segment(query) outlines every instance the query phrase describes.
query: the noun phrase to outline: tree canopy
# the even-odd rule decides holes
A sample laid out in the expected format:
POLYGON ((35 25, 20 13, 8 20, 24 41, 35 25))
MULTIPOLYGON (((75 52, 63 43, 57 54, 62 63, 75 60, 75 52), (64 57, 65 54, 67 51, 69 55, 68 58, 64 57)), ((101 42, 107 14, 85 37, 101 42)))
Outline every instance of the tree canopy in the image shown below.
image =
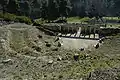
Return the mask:
POLYGON ((40 18, 40 17, 44 19, 49 19, 51 20, 56 19, 60 17, 64 17, 73 16, 85 17, 86 16, 90 17, 107 16, 119 16, 120 14, 120 0, 0 0, 0 4, 2 7, 2 11, 4 12, 15 13, 13 14, 28 16, 32 18, 40 18))

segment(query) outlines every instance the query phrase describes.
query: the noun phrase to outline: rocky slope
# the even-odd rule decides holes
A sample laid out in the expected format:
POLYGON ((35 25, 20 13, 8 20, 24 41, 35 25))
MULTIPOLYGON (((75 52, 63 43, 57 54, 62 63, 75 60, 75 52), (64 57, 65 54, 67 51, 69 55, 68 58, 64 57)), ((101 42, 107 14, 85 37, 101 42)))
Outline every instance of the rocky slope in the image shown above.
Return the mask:
POLYGON ((55 38, 51 36, 46 35, 45 33, 37 29, 36 27, 24 24, 18 23, 7 25, 0 27, 0 48, 0 79, 3 80, 85 80, 97 80, 97 78, 104 80, 109 80, 109 78, 104 75, 108 74, 109 76, 109 73, 104 74, 104 69, 106 69, 110 70, 110 75, 114 74, 111 72, 115 72, 115 77, 114 75, 110 77, 114 80, 119 80, 119 74, 118 76, 120 65, 120 48, 119 50, 120 44, 120 35, 119 35, 112 37, 112 36, 106 40, 105 40, 103 44, 100 48, 91 50, 81 51, 71 50, 65 49, 59 46, 58 45, 59 42, 54 42, 55 38), (114 70, 115 68, 115 71, 111 71, 111 69, 114 70), (98 74, 97 71, 98 71, 100 72, 98 74), (102 70, 99 71, 101 68, 102 70))

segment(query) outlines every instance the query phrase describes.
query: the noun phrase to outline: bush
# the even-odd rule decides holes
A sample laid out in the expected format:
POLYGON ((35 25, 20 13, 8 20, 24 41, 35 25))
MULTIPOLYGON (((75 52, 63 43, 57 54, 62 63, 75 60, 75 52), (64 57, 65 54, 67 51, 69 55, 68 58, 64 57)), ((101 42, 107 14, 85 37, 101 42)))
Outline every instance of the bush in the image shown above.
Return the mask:
POLYGON ((32 23, 31 19, 25 16, 17 16, 13 14, 8 13, 2 14, 4 13, 0 12, 0 18, 4 19, 6 21, 14 21, 28 24, 32 24, 32 23))
POLYGON ((15 21, 16 17, 16 15, 8 13, 5 13, 3 18, 5 19, 3 20, 10 21, 15 21))
POLYGON ((44 24, 46 21, 44 19, 44 21, 40 18, 41 19, 37 19, 33 22, 39 26, 40 24, 44 24))
POLYGON ((32 24, 32 23, 31 19, 25 16, 16 16, 16 20, 15 21, 28 24, 32 24))
POLYGON ((0 12, 0 18, 3 18, 3 14, 4 13, 0 12))
POLYGON ((2 18, 6 21, 14 21, 16 19, 16 15, 8 13, 2 14, 4 13, 0 12, 0 18, 2 18))
POLYGON ((82 18, 80 17, 71 17, 66 19, 68 20, 66 21, 71 22, 87 22, 91 20, 91 18, 87 17, 82 18))

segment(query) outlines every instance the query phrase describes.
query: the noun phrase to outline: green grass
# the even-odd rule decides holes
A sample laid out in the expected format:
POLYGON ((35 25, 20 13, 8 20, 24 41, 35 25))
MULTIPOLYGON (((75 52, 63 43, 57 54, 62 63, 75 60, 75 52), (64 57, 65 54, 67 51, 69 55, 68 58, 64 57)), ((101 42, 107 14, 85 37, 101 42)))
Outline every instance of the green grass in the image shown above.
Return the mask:
POLYGON ((15 14, 5 13, 3 14, 1 11, 0 14, 0 18, 6 21, 12 21, 24 23, 28 24, 32 24, 32 22, 30 18, 25 16, 16 16, 15 14))
POLYGON ((103 19, 110 20, 120 20, 120 19, 117 18, 119 17, 103 17, 103 19))
POLYGON ((90 18, 86 17, 82 18, 78 17, 71 17, 66 19, 68 20, 66 21, 71 22, 86 22, 90 20, 90 18))
POLYGON ((34 21, 38 24, 44 24, 45 23, 45 19, 44 21, 40 18, 38 19, 37 19, 34 21))

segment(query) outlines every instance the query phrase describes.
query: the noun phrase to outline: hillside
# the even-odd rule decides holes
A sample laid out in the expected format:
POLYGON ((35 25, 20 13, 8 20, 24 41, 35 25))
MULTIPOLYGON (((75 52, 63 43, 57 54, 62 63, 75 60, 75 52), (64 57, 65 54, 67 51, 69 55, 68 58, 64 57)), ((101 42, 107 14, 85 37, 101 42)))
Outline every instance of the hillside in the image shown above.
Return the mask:
POLYGON ((120 44, 120 36, 119 34, 115 36, 109 36, 100 47, 101 48, 91 50, 81 51, 71 50, 62 48, 64 47, 58 47, 58 42, 53 42, 55 41, 55 37, 47 35, 43 32, 39 30, 34 26, 18 23, 14 23, 16 24, 5 25, 1 27, 0 28, 0 78, 2 80, 101 80, 102 77, 105 80, 119 80, 120 78, 119 72, 120 66, 120 48, 119 50, 120 44), (78 59, 75 58, 76 54, 78 57, 78 59), (101 75, 101 74, 107 72, 106 74, 101 75), (111 76, 112 74, 113 73, 116 75, 111 76))

